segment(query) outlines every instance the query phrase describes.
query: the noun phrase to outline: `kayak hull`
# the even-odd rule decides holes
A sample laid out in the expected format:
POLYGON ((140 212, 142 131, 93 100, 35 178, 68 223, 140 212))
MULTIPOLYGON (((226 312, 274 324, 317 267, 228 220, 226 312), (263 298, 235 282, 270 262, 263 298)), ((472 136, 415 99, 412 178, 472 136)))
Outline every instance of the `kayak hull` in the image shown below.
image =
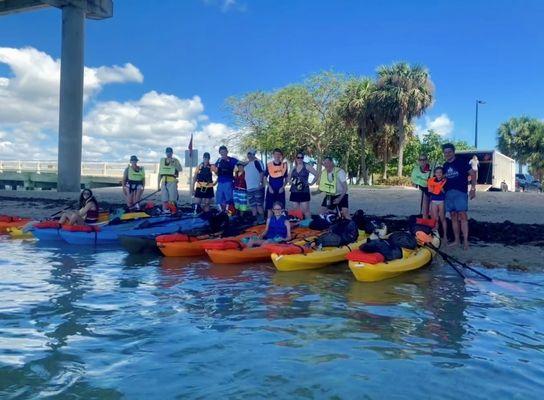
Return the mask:
POLYGON ((347 246, 337 247, 326 247, 321 250, 318 250, 303 254, 279 255, 274 253, 271 256, 272 261, 277 270, 286 272, 304 270, 320 269, 331 265, 345 261, 346 255, 352 250, 357 248, 366 241, 366 238, 347 246))
POLYGON ((133 254, 149 253, 160 254, 160 252, 158 248, 155 240, 155 236, 135 236, 120 234, 118 238, 121 245, 128 253, 133 254))
POLYGON ((425 247, 421 247, 416 250, 408 254, 406 252, 402 259, 395 260, 387 262, 372 264, 356 261, 349 261, 349 267, 357 280, 363 282, 374 282, 395 277, 403 273, 419 269, 429 264, 432 260, 434 254, 433 251, 425 247))
POLYGON ((205 256, 206 252, 202 246, 202 244, 210 240, 198 240, 194 241, 176 242, 157 243, 158 249, 164 256, 169 257, 192 257, 205 256))
POLYGON ((60 229, 58 228, 39 228, 33 227, 31 231, 35 238, 36 238, 41 241, 62 241, 62 239, 59 233, 60 229))
POLYGON ((13 227, 11 228, 7 228, 7 232, 9 235, 11 239, 30 239, 34 238, 33 234, 30 232, 24 232, 21 228, 17 228, 13 227))
POLYGON ((24 218, 26 219, 20 219, 13 221, 8 222, 2 221, 0 221, 0 234, 6 234, 8 233, 8 229, 13 228, 21 228, 29 222, 32 220, 28 219, 24 218))
POLYGON ((270 260, 271 251, 262 247, 254 247, 252 248, 248 248, 229 250, 206 250, 206 253, 214 264, 242 264, 256 262, 265 262, 270 260))

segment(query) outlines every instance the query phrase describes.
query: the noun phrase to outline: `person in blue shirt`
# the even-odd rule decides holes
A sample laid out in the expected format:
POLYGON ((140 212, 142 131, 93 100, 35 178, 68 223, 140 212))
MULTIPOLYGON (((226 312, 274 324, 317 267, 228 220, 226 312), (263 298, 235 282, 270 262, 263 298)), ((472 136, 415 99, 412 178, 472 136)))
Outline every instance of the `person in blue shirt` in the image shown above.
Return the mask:
POLYGON ((460 235, 462 232, 463 238, 463 246, 466 251, 469 247, 468 240, 469 231, 467 210, 468 212, 468 199, 474 199, 476 195, 476 176, 475 172, 470 165, 455 157, 455 145, 448 143, 442 146, 445 162, 443 166, 444 175, 446 182, 444 187, 445 195, 445 210, 450 213, 451 222, 454 235, 454 241, 449 245, 454 246, 460 245, 460 235), (471 187, 469 192, 468 188, 469 182, 468 177, 471 176, 470 183, 471 187))
POLYGON ((219 147, 220 157, 214 165, 213 170, 218 176, 217 182, 216 203, 220 205, 222 211, 227 211, 228 206, 233 204, 233 172, 239 160, 233 157, 228 157, 228 150, 226 146, 223 145, 219 147))
POLYGON ((287 162, 283 159, 284 155, 281 149, 277 148, 273 150, 273 160, 267 163, 265 174, 267 181, 268 187, 266 191, 265 208, 268 212, 268 217, 273 216, 272 208, 274 203, 277 202, 281 204, 283 208, 285 208, 286 200, 285 191, 285 187, 288 181, 289 172, 287 162))

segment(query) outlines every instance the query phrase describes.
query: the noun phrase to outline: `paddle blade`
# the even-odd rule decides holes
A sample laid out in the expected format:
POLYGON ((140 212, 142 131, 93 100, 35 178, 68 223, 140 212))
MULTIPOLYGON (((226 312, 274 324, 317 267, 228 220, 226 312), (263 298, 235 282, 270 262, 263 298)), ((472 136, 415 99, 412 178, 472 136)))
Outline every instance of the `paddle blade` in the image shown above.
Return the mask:
POLYGON ((519 286, 515 284, 509 282, 493 279, 492 283, 494 283, 498 286, 508 290, 520 293, 524 293, 527 291, 526 290, 519 286))

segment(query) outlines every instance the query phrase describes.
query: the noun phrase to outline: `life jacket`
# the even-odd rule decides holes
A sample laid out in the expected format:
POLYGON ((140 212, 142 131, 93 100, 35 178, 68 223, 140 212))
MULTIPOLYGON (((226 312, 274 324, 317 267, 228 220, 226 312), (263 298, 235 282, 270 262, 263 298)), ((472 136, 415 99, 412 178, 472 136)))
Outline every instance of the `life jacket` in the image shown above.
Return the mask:
POLYGON ((178 173, 174 163, 174 159, 172 158, 168 166, 166 163, 167 158, 161 158, 160 162, 159 171, 159 175, 162 176, 168 176, 177 177, 178 173))
POLYGON ((135 171, 130 165, 128 168, 128 180, 131 181, 138 182, 142 182, 145 178, 145 172, 143 167, 138 167, 138 171, 135 171))
POLYGON ((441 181, 437 181, 435 177, 431 177, 428 181, 428 188, 429 192, 435 195, 439 195, 442 191, 447 180, 448 179, 444 178, 443 177, 441 181))
POLYGON ((280 165, 275 164, 274 161, 271 161, 267 163, 267 167, 268 175, 272 178, 280 178, 284 177, 287 171, 288 167, 286 162, 282 161, 280 165))
POLYGON ((337 191, 337 175, 340 168, 334 167, 332 174, 332 183, 328 178, 328 174, 327 170, 323 170, 320 178, 319 185, 319 190, 327 194, 335 195, 337 191))
POLYGON ((226 176, 232 178, 233 174, 234 166, 232 166, 230 157, 228 157, 225 159, 220 158, 216 163, 217 171, 217 175, 222 177, 226 176))
POLYGON ((198 187, 202 188, 206 188, 213 187, 213 178, 211 169, 211 165, 205 165, 202 163, 198 166, 197 175, 197 183, 198 187))
POLYGON ((283 215, 278 218, 272 216, 269 221, 268 231, 266 235, 265 239, 272 239, 278 237, 287 238, 287 228, 285 224, 287 218, 283 215))

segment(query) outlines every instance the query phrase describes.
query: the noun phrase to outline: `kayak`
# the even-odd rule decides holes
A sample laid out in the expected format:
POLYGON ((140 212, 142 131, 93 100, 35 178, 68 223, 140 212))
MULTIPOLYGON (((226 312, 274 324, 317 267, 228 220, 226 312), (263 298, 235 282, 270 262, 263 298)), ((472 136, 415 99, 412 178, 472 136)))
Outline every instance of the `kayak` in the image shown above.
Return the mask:
POLYGON ((0 216, 0 234, 4 234, 7 233, 7 229, 10 228, 21 228, 29 222, 32 221, 28 218, 16 217, 1 215, 0 216))
MULTIPOLYGON (((224 250, 206 249, 206 253, 213 263, 220 264, 233 264, 257 262, 264 262, 269 261, 272 253, 271 248, 266 245, 248 248, 243 243, 239 243, 238 246, 233 246, 234 248, 224 250)), ((294 236, 314 238, 318 232, 307 228, 295 228, 293 231, 294 236)), ((302 240, 294 243, 295 245, 300 246, 306 242, 302 240)))
MULTIPOLYGON (((211 249, 218 246, 217 245, 227 243, 241 243, 241 239, 261 233, 265 229, 265 225, 259 225, 248 228, 243 234, 231 237, 216 238, 204 236, 190 236, 175 238, 169 238, 170 235, 162 236, 157 237, 157 244, 158 248, 163 255, 167 257, 193 257, 206 255, 206 248, 211 249)), ((239 247, 237 244, 235 248, 239 247)))
POLYGON ((366 241, 366 235, 361 234, 358 241, 341 247, 325 247, 320 250, 314 250, 304 254, 279 254, 275 253, 271 254, 271 258, 274 265, 278 271, 292 271, 318 269, 337 263, 344 261, 347 254, 352 250, 357 248, 366 241))
POLYGON ((420 247, 415 250, 402 249, 403 253, 403 258, 386 262, 370 263, 372 262, 362 261, 368 254, 363 253, 359 250, 354 251, 349 256, 349 267, 357 280, 364 282, 371 282, 378 281, 394 277, 406 272, 418 269, 423 267, 431 262, 434 255, 433 251, 426 247, 420 247))
POLYGON ((7 228, 6 231, 9 235, 11 239, 30 239, 34 238, 33 234, 30 232, 26 232, 21 229, 23 228, 10 227, 12 228, 7 228))
POLYGON ((208 221, 198 217, 189 217, 167 223, 153 224, 142 224, 134 229, 120 233, 119 238, 120 243, 128 252, 132 254, 148 252, 160 253, 156 242, 156 238, 162 235, 174 234, 174 232, 181 233, 190 231, 206 229, 209 225, 208 221))
POLYGON ((61 228, 60 224, 56 221, 43 221, 37 223, 30 227, 29 232, 36 238, 41 241, 63 241, 59 234, 61 228))

